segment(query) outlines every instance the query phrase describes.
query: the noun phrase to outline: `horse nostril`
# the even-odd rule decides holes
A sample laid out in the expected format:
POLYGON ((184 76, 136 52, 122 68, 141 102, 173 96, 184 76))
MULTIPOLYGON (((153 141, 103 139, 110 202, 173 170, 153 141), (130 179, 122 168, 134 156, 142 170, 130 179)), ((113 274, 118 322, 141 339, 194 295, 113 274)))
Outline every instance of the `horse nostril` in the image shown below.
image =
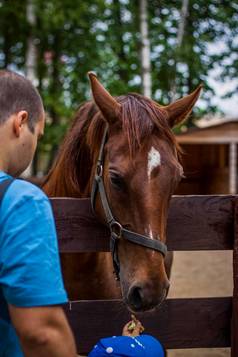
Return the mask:
POLYGON ((142 308, 143 304, 143 295, 142 288, 139 286, 135 286, 130 289, 130 290, 128 298, 130 305, 133 306, 136 310, 140 310, 142 308))

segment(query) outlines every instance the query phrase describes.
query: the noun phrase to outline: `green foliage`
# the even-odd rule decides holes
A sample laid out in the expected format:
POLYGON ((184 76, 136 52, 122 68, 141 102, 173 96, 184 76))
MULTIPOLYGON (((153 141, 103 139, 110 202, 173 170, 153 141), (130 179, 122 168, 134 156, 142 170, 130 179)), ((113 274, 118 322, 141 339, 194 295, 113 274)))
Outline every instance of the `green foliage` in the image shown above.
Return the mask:
MULTIPOLYGON (((119 95, 131 91, 141 92, 141 82, 139 12, 139 0, 94 0, 90 1, 70 0, 32 0, 35 7, 36 25, 33 29, 27 21, 26 11, 29 0, 0 0, 0 68, 8 68, 25 72, 27 40, 32 33, 37 50, 37 61, 36 74, 39 81, 38 88, 43 98, 48 117, 45 137, 39 148, 39 154, 55 152, 73 115, 80 103, 91 98, 87 76, 88 70, 94 70, 113 95, 119 95)), ((151 43, 153 98, 162 104, 166 104, 173 98, 171 88, 175 83, 177 96, 179 97, 191 91, 200 83, 204 84, 203 100, 206 104, 206 112, 220 110, 210 104, 214 93, 207 80, 210 71, 218 66, 222 66, 222 80, 236 79, 238 68, 238 25, 238 7, 237 0, 190 0, 183 39, 181 46, 176 45, 182 1, 148 0, 149 21, 149 35, 151 43), (214 54, 209 51, 209 46, 220 42, 225 43, 223 51, 214 54)), ((231 88, 228 96, 236 95, 238 88, 231 88)), ((205 110, 197 108, 195 113, 198 118, 205 110)))

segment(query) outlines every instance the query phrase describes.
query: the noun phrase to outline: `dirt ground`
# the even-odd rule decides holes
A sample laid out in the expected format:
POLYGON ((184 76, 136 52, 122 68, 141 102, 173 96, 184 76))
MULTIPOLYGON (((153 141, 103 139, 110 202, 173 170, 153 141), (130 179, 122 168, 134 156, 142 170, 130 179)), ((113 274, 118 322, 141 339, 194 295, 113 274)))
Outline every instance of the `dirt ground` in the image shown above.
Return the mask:
MULTIPOLYGON (((232 293, 232 251, 216 251, 214 252, 176 252, 174 256, 174 260, 171 279, 171 286, 169 296, 170 298, 179 297, 183 298, 188 297, 211 297, 216 296, 220 297, 225 296, 230 296, 232 293)), ((221 349, 200 349, 178 350, 168 350, 168 357, 226 357, 230 356, 230 348, 223 348, 221 349)))

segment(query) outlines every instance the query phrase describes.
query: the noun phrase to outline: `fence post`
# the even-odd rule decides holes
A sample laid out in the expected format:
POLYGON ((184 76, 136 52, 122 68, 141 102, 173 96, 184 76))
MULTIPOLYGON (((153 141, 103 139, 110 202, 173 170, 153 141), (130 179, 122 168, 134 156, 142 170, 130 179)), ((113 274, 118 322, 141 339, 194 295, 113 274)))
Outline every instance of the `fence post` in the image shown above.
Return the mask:
POLYGON ((232 334, 231 339, 232 337, 231 346, 231 356, 233 357, 237 357, 238 355, 238 198, 236 198, 234 204, 234 237, 233 258, 233 281, 234 285, 233 292, 233 297, 232 318, 232 323, 231 330, 232 334))

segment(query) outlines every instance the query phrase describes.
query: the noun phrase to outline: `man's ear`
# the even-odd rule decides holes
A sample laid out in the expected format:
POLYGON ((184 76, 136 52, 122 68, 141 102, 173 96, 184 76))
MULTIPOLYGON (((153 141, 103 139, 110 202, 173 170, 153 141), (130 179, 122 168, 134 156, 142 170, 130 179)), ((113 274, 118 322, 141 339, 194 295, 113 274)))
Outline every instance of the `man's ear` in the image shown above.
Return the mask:
POLYGON ((27 125, 28 117, 28 112, 26 111, 21 111, 13 115, 13 127, 15 135, 18 137, 20 136, 22 129, 23 128, 26 123, 27 125))
POLYGON ((195 91, 188 95, 162 108, 166 110, 168 117, 169 124, 171 128, 185 120, 191 112, 193 107, 198 99, 202 88, 204 86, 200 85, 195 89, 195 91))

